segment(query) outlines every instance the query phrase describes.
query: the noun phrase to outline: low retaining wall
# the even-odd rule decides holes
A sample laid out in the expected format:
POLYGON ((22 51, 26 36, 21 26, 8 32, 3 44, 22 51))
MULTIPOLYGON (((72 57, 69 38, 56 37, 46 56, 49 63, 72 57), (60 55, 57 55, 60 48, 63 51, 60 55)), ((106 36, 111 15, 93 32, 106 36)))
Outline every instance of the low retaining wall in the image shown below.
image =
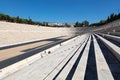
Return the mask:
POLYGON ((120 36, 120 32, 111 32, 108 34, 120 36))
POLYGON ((11 74, 12 73, 16 72, 17 71, 26 66, 28 66, 32 63, 41 58, 51 53, 61 46, 62 45, 64 45, 70 42, 71 41, 76 39, 78 37, 75 37, 71 39, 64 42, 60 44, 58 44, 55 46, 45 50, 39 53, 27 58, 15 63, 0 70, 0 79, 1 79, 11 74), (49 51, 50 51, 50 52, 49 53, 49 51))
POLYGON ((44 40, 49 39, 60 37, 61 36, 57 36, 55 37, 50 37, 44 38, 33 40, 32 40, 21 42, 11 44, 1 45, 0 44, 0 48, 12 46, 18 45, 22 45, 23 44, 35 42, 44 40))

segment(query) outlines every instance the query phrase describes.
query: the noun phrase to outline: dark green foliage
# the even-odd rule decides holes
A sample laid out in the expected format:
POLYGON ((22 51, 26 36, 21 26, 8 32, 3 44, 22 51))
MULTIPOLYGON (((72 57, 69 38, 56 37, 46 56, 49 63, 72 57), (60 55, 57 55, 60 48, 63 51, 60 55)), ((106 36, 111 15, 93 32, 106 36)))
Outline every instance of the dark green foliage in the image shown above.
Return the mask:
POLYGON ((64 26, 66 27, 70 27, 72 26, 67 23, 66 22, 64 26))
MULTIPOLYGON (((18 23, 29 24, 33 25, 46 26, 59 27, 70 27, 71 25, 67 23, 66 23, 62 25, 49 25, 48 22, 39 22, 33 21, 29 16, 29 19, 20 18, 19 16, 15 17, 12 17, 8 15, 1 13, 0 14, 0 21, 4 21, 18 23)), ((108 17, 106 20, 102 20, 96 23, 91 24, 89 25, 89 22, 86 20, 82 22, 76 22, 74 26, 75 27, 82 27, 86 26, 84 27, 88 26, 98 26, 106 24, 115 20, 120 19, 120 13, 116 14, 113 13, 109 16, 108 17)))
POLYGON ((59 27, 65 27, 63 26, 68 27, 69 27, 71 26, 67 23, 64 24, 66 25, 48 25, 48 22, 39 22, 33 21, 29 16, 29 19, 20 18, 19 16, 15 17, 11 17, 8 15, 0 13, 0 20, 3 21, 11 22, 18 23, 29 24, 33 25, 46 26, 59 27))
POLYGON ((120 13, 116 14, 112 13, 112 14, 109 15, 111 16, 107 16, 109 17, 105 20, 101 20, 100 22, 91 24, 90 26, 98 26, 106 24, 118 19, 120 19, 120 13))
POLYGON ((75 27, 82 27, 83 24, 79 22, 76 22, 74 26, 75 27))
POLYGON ((82 22, 83 26, 89 26, 89 22, 86 20, 82 22))
POLYGON ((89 26, 89 22, 86 20, 81 23, 82 22, 76 22, 74 26, 75 27, 85 27, 89 26))
POLYGON ((0 20, 3 21, 11 22, 18 23, 29 24, 33 25, 37 25, 44 26, 42 25, 47 26, 49 24, 47 23, 44 24, 44 23, 32 21, 32 19, 31 18, 27 19, 20 18, 19 16, 15 17, 11 17, 8 15, 1 13, 0 14, 0 20))

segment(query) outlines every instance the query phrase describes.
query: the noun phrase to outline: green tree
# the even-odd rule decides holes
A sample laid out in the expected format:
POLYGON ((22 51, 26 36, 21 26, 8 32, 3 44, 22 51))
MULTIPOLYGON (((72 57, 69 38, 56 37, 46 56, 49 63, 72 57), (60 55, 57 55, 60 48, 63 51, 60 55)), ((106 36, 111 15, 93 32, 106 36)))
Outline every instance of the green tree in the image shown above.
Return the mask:
POLYGON ((6 20, 6 15, 4 14, 0 14, 0 20, 6 20))
POLYGON ((75 27, 82 27, 83 25, 84 24, 77 21, 74 26, 75 27))
POLYGON ((16 22, 19 23, 20 23, 20 19, 18 15, 16 18, 16 22))
POLYGON ((67 23, 66 22, 64 26, 66 27, 70 27, 72 26, 67 23))
POLYGON ((86 20, 82 22, 83 26, 89 26, 89 22, 86 20))
POLYGON ((110 22, 110 19, 108 15, 107 22, 110 22))
POLYGON ((31 24, 33 23, 32 19, 29 18, 28 22, 26 23, 31 24))
POLYGON ((113 12, 110 16, 110 22, 113 21, 114 17, 114 13, 113 12))

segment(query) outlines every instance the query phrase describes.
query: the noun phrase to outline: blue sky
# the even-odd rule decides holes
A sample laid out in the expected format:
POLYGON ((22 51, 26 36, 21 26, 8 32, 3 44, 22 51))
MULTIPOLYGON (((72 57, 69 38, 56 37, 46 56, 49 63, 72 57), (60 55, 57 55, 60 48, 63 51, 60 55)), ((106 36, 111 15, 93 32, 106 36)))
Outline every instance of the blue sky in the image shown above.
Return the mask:
POLYGON ((106 19, 108 15, 110 15, 112 13, 116 13, 120 12, 120 0, 0 0, 0 13, 4 13, 9 15, 12 16, 19 16, 23 18, 26 18, 30 17, 31 18, 35 21, 40 21, 57 22, 68 22, 72 23, 78 21, 83 22, 81 21, 88 20, 90 23, 97 22, 102 19, 106 19))

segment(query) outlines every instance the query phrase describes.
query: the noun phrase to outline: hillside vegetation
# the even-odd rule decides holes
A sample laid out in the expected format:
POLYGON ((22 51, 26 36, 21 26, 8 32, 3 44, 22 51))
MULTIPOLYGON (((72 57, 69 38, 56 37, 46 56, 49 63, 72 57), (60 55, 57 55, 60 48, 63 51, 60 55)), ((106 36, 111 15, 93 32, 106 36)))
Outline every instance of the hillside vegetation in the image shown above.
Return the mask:
MULTIPOLYGON (((28 19, 20 18, 19 16, 15 17, 12 17, 6 14, 0 13, 0 21, 4 21, 16 23, 28 24, 33 25, 46 26, 50 26, 52 26, 51 25, 48 24, 50 23, 46 22, 40 22, 34 21, 29 17, 28 19)), ((82 22, 77 21, 74 25, 74 27, 80 27, 93 26, 100 26, 111 22, 115 20, 120 19, 120 13, 116 14, 112 13, 112 14, 109 15, 111 16, 107 16, 109 17, 105 20, 100 20, 99 22, 95 23, 89 24, 89 21, 86 20, 82 22)), ((53 26, 51 27, 68 27, 72 26, 68 23, 66 23, 62 25, 52 25, 53 26)))

